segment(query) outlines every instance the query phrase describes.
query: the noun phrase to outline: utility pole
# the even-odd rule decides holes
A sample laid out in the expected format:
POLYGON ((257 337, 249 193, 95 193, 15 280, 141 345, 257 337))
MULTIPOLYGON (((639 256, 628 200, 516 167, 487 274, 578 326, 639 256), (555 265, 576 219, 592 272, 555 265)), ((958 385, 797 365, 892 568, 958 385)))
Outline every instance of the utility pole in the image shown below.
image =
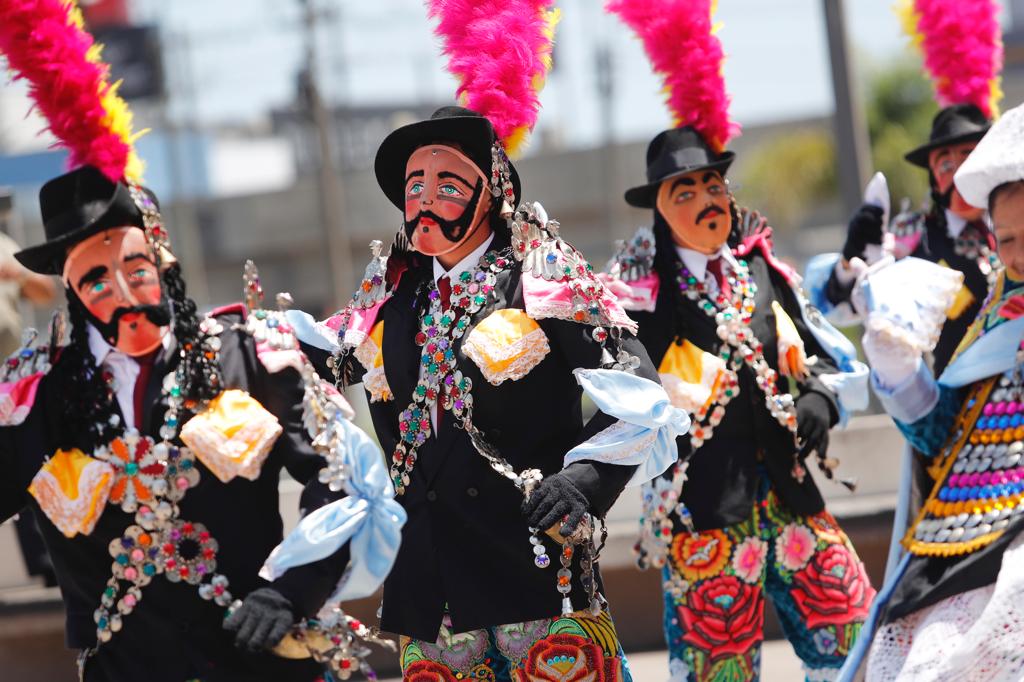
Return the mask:
POLYGON ((316 40, 316 22, 318 14, 312 0, 298 0, 304 12, 305 44, 304 91, 309 112, 316 131, 319 153, 318 193, 326 254, 329 261, 332 288, 328 303, 333 307, 348 299, 354 284, 348 235, 344 230, 342 217, 344 204, 343 190, 338 180, 334 162, 330 117, 322 98, 319 86, 318 69, 318 54, 316 40))
POLYGON ((196 211, 195 188, 189 186, 187 175, 195 162, 193 154, 184 150, 182 136, 187 149, 194 145, 195 127, 183 125, 171 112, 172 101, 186 99, 183 109, 190 117, 195 106, 194 98, 188 98, 186 92, 194 92, 190 76, 190 46, 188 36, 184 33, 169 36, 163 54, 171 53, 165 61, 165 67, 172 68, 177 77, 166 79, 167 84, 158 104, 159 116, 164 133, 172 198, 169 209, 172 234, 178 234, 176 249, 182 257, 182 269, 187 282, 190 296, 201 304, 213 304, 207 274, 206 262, 196 211), (173 44, 173 51, 165 49, 173 44), (171 93, 172 87, 176 88, 178 92, 171 93))
POLYGON ((618 196, 615 185, 616 177, 616 158, 614 142, 614 105, 615 89, 612 50, 607 42, 601 42, 595 48, 595 64, 597 91, 600 105, 602 141, 601 154, 604 225, 606 240, 611 240, 616 231, 615 219, 617 203, 613 198, 618 196))
POLYGON ((871 164, 870 146, 862 107, 855 84, 846 31, 843 0, 822 0, 825 16, 835 102, 834 122, 840 193, 846 213, 851 215, 862 202, 863 190, 869 176, 871 164))

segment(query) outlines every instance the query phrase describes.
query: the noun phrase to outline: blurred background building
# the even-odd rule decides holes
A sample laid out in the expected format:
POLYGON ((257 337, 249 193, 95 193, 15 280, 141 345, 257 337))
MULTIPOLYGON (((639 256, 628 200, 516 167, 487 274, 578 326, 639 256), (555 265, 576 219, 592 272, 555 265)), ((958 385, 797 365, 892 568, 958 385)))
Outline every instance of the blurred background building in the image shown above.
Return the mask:
MULTIPOLYGON (((359 280, 371 239, 391 239, 401 218, 377 188, 371 165, 378 143, 390 130, 451 102, 456 84, 446 73, 421 0, 219 0, 79 0, 85 16, 136 115, 136 129, 149 129, 137 145, 147 164, 146 181, 158 195, 193 296, 203 308, 240 299, 242 261, 254 258, 268 292, 290 291, 298 305, 317 316, 340 307, 359 280)), ((926 138, 936 105, 888 0, 723 0, 718 8, 733 115, 745 129, 732 145, 739 157, 729 176, 740 203, 760 209, 775 227, 778 251, 798 267, 811 254, 838 249, 864 180, 876 169, 887 173, 895 205, 904 195, 916 206, 926 197, 926 176, 901 158, 926 138)), ((650 216, 625 206, 621 192, 643 177, 646 142, 670 122, 640 44, 594 0, 559 0, 563 17, 557 31, 554 67, 543 93, 540 121, 520 165, 527 199, 541 201, 567 237, 599 265, 610 256, 614 239, 627 237, 650 216)), ((0 87, 0 185, 12 188, 13 210, 6 229, 22 244, 42 240, 36 197, 40 184, 63 171, 64 153, 55 151, 21 84, 5 82, 0 87)), ((62 624, 57 593, 38 589, 14 556, 11 524, 0 528, 0 668, 2 679, 18 680, 18 660, 35 667, 58 646, 62 624)), ((845 522, 877 579, 884 553, 896 484, 898 439, 885 418, 867 417, 835 445, 863 473, 861 494, 847 504, 845 522)), ((1005 0, 1005 109, 1024 101, 1024 0, 1005 0)), ((636 509, 626 504, 616 513, 624 531, 605 562, 611 584, 619 567, 633 577, 628 554, 636 509)), ((634 629, 634 646, 658 646, 658 615, 652 611, 634 629)), ((658 608, 657 576, 645 575, 652 608, 658 608)))

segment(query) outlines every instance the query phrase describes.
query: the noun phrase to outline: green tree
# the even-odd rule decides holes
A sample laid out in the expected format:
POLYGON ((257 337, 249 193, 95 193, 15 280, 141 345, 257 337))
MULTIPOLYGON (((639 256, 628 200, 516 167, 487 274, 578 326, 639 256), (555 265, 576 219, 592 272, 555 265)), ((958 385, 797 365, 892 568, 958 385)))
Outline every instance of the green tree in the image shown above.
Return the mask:
MULTIPOLYGON (((832 128, 824 127, 797 130, 775 137, 748 154, 738 180, 741 187, 740 203, 761 209, 778 230, 797 230, 806 225, 815 205, 837 199, 836 154, 832 128)), ((883 172, 887 178, 894 209, 898 210, 902 198, 909 198, 915 208, 928 198, 927 173, 905 161, 904 155, 927 140, 932 117, 937 109, 930 84, 921 73, 919 60, 908 58, 872 71, 869 76, 866 103, 866 117, 869 130, 873 169, 883 172)))

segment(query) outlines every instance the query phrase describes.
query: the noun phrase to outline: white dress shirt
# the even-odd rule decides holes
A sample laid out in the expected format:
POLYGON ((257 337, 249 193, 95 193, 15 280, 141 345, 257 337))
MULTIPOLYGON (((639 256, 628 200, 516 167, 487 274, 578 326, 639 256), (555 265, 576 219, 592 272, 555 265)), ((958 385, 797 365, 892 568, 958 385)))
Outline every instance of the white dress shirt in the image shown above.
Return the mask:
MULTIPOLYGON (((433 273, 435 284, 444 276, 448 276, 452 284, 457 283, 461 274, 474 269, 485 254, 490 246, 494 238, 493 233, 488 239, 454 266, 446 270, 436 257, 433 260, 433 273)), ((442 398, 438 394, 438 399, 431 405, 430 412, 432 427, 436 435, 438 420, 438 402, 442 398)), ((422 380, 425 368, 420 364, 420 377, 422 380)))
POLYGON ((735 271, 738 269, 739 265, 727 244, 723 244, 718 254, 713 257, 694 250, 679 246, 675 247, 678 254, 684 265, 699 282, 703 282, 706 290, 710 296, 717 295, 719 287, 716 278, 708 272, 707 264, 711 259, 724 258, 726 263, 735 271))
MULTIPOLYGON (((110 345, 94 326, 90 324, 88 330, 89 349, 96 360, 97 365, 111 372, 114 383, 113 387, 124 422, 125 429, 135 427, 134 400, 134 389, 140 370, 138 361, 110 345)), ((170 348, 173 335, 168 332, 163 335, 161 343, 165 351, 170 348)))

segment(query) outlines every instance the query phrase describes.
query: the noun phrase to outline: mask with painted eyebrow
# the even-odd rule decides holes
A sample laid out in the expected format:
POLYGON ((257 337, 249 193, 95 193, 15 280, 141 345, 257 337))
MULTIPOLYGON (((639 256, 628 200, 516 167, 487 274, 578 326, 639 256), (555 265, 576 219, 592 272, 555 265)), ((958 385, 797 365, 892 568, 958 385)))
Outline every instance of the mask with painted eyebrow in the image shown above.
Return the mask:
POLYGON ((732 216, 730 212, 730 196, 726 188, 724 180, 718 172, 703 169, 663 181, 659 189, 656 201, 656 209, 668 224, 676 245, 709 255, 717 253, 729 237, 732 227, 732 216), (689 197, 680 197, 685 192, 690 193, 689 197))
POLYGON ((493 199, 483 172, 469 159, 457 149, 441 145, 430 145, 417 149, 410 157, 406 167, 407 187, 404 230, 415 250, 427 256, 438 256, 452 251, 465 242, 487 218, 493 199), (450 185, 458 189, 447 192, 443 190, 450 185))

